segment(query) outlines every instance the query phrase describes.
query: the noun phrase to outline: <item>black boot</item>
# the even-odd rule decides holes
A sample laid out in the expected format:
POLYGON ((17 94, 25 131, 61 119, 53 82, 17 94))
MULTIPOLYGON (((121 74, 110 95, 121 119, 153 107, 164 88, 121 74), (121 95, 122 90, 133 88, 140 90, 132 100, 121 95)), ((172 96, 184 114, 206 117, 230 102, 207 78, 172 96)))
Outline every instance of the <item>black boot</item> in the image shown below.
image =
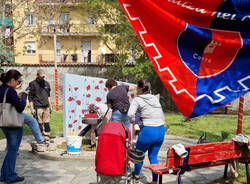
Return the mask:
POLYGON ((42 134, 43 132, 43 128, 44 130, 42 123, 39 123, 39 127, 42 134))
POLYGON ((50 132, 50 127, 49 123, 44 123, 45 132, 49 132, 48 133, 50 132))
POLYGON ((45 132, 48 136, 51 140, 52 139, 56 137, 52 135, 50 133, 50 127, 49 123, 44 123, 45 131, 45 132))

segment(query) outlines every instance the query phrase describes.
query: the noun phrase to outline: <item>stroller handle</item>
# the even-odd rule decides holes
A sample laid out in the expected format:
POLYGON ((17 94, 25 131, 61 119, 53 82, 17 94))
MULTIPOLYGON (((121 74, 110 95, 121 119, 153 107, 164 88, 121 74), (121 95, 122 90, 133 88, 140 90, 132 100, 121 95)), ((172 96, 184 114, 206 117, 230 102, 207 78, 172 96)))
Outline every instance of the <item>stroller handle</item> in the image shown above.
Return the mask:
POLYGON ((95 131, 95 136, 98 137, 97 131, 100 126, 101 126, 103 121, 110 109, 111 108, 108 108, 104 115, 101 119, 99 119, 97 123, 98 125, 96 127, 94 131, 95 131))

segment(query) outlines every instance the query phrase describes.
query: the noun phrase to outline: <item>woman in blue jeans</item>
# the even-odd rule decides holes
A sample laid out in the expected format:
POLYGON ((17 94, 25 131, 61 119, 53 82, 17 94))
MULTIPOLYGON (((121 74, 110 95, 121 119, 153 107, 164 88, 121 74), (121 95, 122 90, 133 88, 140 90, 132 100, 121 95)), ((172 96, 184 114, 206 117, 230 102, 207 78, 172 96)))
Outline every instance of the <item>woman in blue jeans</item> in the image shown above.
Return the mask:
POLYGON ((42 135, 41 131, 40 130, 39 125, 36 119, 25 113, 22 113, 24 117, 24 123, 27 124, 30 128, 32 132, 32 133, 36 140, 38 144, 46 144, 43 136, 42 135))
MULTIPOLYGON (((142 121, 144 125, 138 137, 136 145, 136 149, 140 150, 144 152, 148 151, 148 157, 151 164, 158 164, 158 159, 157 159, 159 151, 164 140, 165 133, 165 129, 164 125, 165 123, 165 119, 163 111, 158 99, 154 95, 150 94, 151 86, 149 82, 145 80, 140 80, 137 84, 137 96, 133 100, 130 105, 129 111, 128 112, 128 116, 131 120, 131 122, 135 122, 135 116, 136 112, 140 112, 142 121)), ((141 162, 137 164, 136 163, 134 171, 136 183, 139 183, 139 177, 143 162, 141 162)), ((158 175, 152 172, 152 184, 157 184, 158 175)))
MULTIPOLYGON (((23 128, 13 128, 3 127, 1 128, 6 137, 7 141, 7 152, 4 159, 2 166, 1 171, 0 181, 4 181, 7 183, 14 183, 19 182, 24 180, 24 177, 19 177, 15 171, 16 160, 19 147, 21 143, 23 132, 23 128)), ((17 111, 21 113, 24 109, 26 105, 26 102, 28 91, 23 92, 18 95, 15 89, 21 82, 21 73, 16 70, 10 70, 6 73, 2 74, 0 79, 3 84, 0 87, 0 103, 4 102, 3 101, 5 91, 8 89, 8 91, 6 97, 6 103, 10 103, 11 104, 15 107, 17 111)))

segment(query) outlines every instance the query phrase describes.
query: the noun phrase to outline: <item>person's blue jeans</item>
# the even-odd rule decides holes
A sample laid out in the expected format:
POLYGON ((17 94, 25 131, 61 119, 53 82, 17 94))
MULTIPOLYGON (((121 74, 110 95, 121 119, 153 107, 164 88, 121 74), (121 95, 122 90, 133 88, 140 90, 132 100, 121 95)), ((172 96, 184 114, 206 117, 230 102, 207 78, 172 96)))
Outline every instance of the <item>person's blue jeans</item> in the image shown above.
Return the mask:
POLYGON ((32 133, 36 140, 38 144, 42 143, 44 142, 44 138, 41 133, 39 126, 39 125, 36 119, 28 115, 29 114, 22 113, 24 117, 24 123, 28 125, 30 128, 32 132, 32 133))
POLYGON ((1 128, 6 137, 7 141, 7 152, 4 159, 1 170, 1 179, 2 179, 6 182, 8 182, 16 180, 17 178, 18 177, 16 171, 15 173, 15 168, 18 150, 21 143, 23 132, 23 128, 1 128))
POLYGON ((130 127, 130 122, 128 118, 127 113, 122 113, 118 110, 112 112, 111 121, 114 122, 123 122, 126 126, 130 127))
MULTIPOLYGON (((138 139, 136 145, 136 149, 140 150, 144 152, 148 151, 148 157, 151 165, 152 164, 158 164, 158 159, 157 159, 159 151, 164 140, 165 132, 165 128, 162 124, 162 126, 156 127, 148 126, 144 126, 138 137, 138 139)), ((134 174, 135 173, 136 175, 140 175, 141 167, 142 169, 143 162, 139 162, 141 163, 135 164, 134 174)), ((158 177, 158 175, 152 172, 152 179, 153 181, 157 181, 158 177)))

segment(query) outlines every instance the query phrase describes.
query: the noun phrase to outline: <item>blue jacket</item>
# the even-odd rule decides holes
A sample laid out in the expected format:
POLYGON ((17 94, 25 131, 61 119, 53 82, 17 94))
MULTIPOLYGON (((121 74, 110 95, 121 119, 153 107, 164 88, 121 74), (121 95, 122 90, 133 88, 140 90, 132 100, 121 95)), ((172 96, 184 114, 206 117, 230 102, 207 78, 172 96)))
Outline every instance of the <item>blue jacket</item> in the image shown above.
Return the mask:
POLYGON ((4 102, 3 101, 4 95, 6 89, 9 88, 9 89, 6 96, 6 103, 9 103, 13 105, 19 113, 23 112, 24 109, 26 105, 27 94, 25 93, 22 94, 22 98, 20 100, 17 93, 15 89, 5 84, 2 84, 0 87, 0 103, 4 102))

